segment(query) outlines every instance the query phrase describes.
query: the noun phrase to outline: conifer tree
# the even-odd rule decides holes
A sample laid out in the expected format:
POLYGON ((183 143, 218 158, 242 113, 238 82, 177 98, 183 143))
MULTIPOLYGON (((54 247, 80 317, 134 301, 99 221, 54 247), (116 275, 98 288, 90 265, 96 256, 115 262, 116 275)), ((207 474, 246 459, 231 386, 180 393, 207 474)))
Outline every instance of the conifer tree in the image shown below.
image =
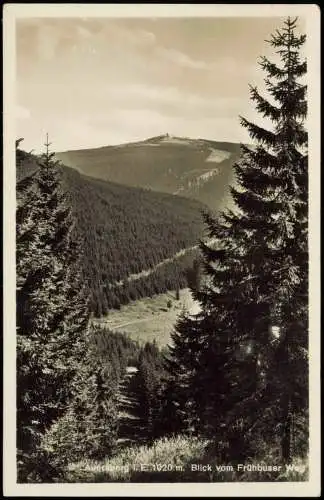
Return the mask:
POLYGON ((147 342, 139 354, 138 367, 138 371, 135 376, 133 382, 134 390, 138 404, 138 415, 141 419, 145 431, 146 437, 150 439, 161 435, 161 430, 163 426, 161 422, 161 415, 163 403, 163 380, 165 373, 163 366, 163 359, 159 349, 155 341, 152 343, 147 342))
POLYGON ((79 369, 71 383, 71 391, 72 395, 65 411, 49 428, 42 439, 42 448, 48 457, 48 461, 56 466, 57 470, 64 470, 67 464, 86 459, 100 459, 111 454, 116 442, 118 426, 117 403, 117 389, 109 362, 106 367, 98 357, 93 341, 89 336, 85 348, 83 363, 80 364, 79 369))
MULTIPOLYGON (((40 159, 36 172, 23 178, 17 185, 17 201, 16 224, 17 241, 16 247, 17 291, 17 443, 19 479, 24 482, 33 471, 39 459, 37 455, 43 434, 50 425, 64 410, 71 394, 71 382, 77 371, 84 352, 84 341, 88 320, 88 308, 82 285, 79 280, 78 257, 75 244, 72 240, 73 217, 62 190, 59 165, 54 160, 47 141, 46 152, 40 159)), ((17 162, 22 155, 17 150, 17 162)))
POLYGON ((201 397, 204 392, 200 392, 199 384, 196 377, 200 370, 199 357, 202 347, 201 345, 202 339, 199 320, 190 317, 184 310, 178 319, 175 330, 171 335, 172 340, 172 344, 169 348, 169 354, 166 358, 165 366, 170 375, 167 385, 167 389, 168 397, 172 399, 172 405, 174 412, 173 420, 177 422, 177 431, 188 433, 195 433, 198 429, 199 416, 200 412, 199 398, 198 393, 201 397))
MULTIPOLYGON (((306 73, 306 61, 301 61, 300 50, 307 37, 296 33, 296 21, 289 18, 269 41, 282 61, 278 64, 262 57, 260 64, 267 75, 265 81, 269 99, 264 98, 255 87, 250 87, 251 97, 259 113, 270 120, 272 128, 268 130, 241 117, 241 123, 248 131, 253 142, 251 146, 242 145, 241 159, 235 166, 237 185, 230 190, 237 208, 223 212, 217 219, 205 213, 205 219, 210 235, 217 242, 213 247, 201 244, 205 270, 210 282, 199 291, 193 290, 194 297, 200 301, 203 311, 201 321, 190 320, 178 330, 178 340, 184 344, 194 334, 198 339, 194 342, 201 346, 196 353, 197 367, 196 382, 190 387, 192 394, 200 392, 193 388, 205 387, 204 401, 200 400, 200 412, 203 416, 201 430, 215 433, 218 428, 228 435, 231 428, 247 438, 245 443, 232 439, 232 447, 246 446, 258 430, 263 439, 273 439, 278 435, 283 460, 290 461, 291 455, 292 417, 307 414, 307 286, 308 262, 307 245, 308 177, 307 134, 303 126, 307 113, 306 86, 298 80, 306 73)), ((192 360, 175 351, 175 364, 183 360, 189 372, 193 368, 192 360)), ((239 456, 242 450, 235 448, 234 455, 239 456)))

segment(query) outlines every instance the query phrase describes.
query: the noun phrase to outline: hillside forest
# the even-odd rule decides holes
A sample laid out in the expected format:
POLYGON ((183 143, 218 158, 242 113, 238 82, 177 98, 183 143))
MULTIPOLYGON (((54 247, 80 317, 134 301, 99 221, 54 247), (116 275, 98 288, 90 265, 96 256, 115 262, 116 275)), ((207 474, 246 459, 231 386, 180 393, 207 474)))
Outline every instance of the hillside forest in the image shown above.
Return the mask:
MULTIPOLYGON (((82 281, 87 286, 90 299, 89 307, 94 316, 99 317, 106 314, 109 309, 117 308, 130 301, 186 286, 186 274, 197 251, 198 240, 204 236, 204 229, 201 213, 208 208, 197 201, 142 189, 129 187, 84 176, 60 163, 57 168, 61 171, 61 187, 73 212, 74 225, 72 231, 72 236, 80 248, 80 262, 82 269, 82 281)), ((17 148, 17 180, 19 186, 27 176, 35 175, 39 167, 37 157, 17 148)))
POLYGON ((262 56, 259 63, 264 75, 267 92, 263 96, 256 87, 250 86, 250 98, 260 117, 265 117, 273 124, 268 130, 241 117, 241 124, 249 133, 253 146, 242 144, 234 166, 235 183, 229 187, 232 207, 216 212, 197 199, 91 176, 64 165, 52 151, 47 137, 44 154, 36 156, 23 150, 23 139, 16 140, 17 184, 16 230, 17 366, 17 471, 19 483, 116 482, 305 481, 308 477, 308 136, 305 126, 307 113, 306 86, 301 80, 307 73, 307 66, 300 53, 307 36, 298 34, 298 19, 288 18, 267 42, 280 57, 280 64, 262 56), (156 341, 134 341, 124 332, 98 326, 94 320, 127 303, 175 289, 177 301, 182 288, 188 286, 200 309, 197 315, 183 309, 172 330, 170 344, 160 347, 156 341), (199 463, 207 467, 195 471, 191 465, 199 463))

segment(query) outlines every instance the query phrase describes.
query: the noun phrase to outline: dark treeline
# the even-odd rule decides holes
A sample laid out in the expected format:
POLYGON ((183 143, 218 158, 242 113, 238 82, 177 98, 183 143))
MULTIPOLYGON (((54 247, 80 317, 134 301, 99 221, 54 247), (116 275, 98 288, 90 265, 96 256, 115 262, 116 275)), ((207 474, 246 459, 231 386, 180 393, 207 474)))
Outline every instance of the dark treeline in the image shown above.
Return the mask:
MULTIPOLYGON (((118 406, 118 396, 126 374, 126 368, 130 367, 138 369, 126 386, 126 393, 137 402, 131 409, 132 415, 138 418, 141 424, 141 442, 150 443, 156 438, 166 435, 172 426, 169 413, 170 405, 169 399, 165 397, 171 379, 166 367, 168 348, 159 348, 155 341, 141 344, 128 338, 125 333, 113 332, 106 328, 92 327, 91 332, 91 341, 94 348, 94 360, 102 366, 102 380, 103 384, 109 385, 111 397, 114 405, 118 406)), ((114 413, 116 434, 115 435, 115 446, 119 433, 119 419, 117 413, 114 413)))
POLYGON ((114 375, 116 382, 119 383, 120 379, 123 375, 127 366, 138 366, 141 347, 137 341, 129 339, 125 333, 117 332, 113 332, 106 328, 97 327, 93 326, 91 332, 91 336, 92 342, 95 347, 96 355, 99 361, 103 361, 109 365, 114 375))

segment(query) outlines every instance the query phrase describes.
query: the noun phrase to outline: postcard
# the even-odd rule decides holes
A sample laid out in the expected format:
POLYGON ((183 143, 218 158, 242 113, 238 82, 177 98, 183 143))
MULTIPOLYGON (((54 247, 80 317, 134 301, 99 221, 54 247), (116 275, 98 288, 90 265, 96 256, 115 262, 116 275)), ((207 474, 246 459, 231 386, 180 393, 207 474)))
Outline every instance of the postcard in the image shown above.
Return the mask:
POLYGON ((201 5, 183 4, 4 4, 4 496, 140 496, 320 496, 320 230, 320 8, 310 4, 201 5))

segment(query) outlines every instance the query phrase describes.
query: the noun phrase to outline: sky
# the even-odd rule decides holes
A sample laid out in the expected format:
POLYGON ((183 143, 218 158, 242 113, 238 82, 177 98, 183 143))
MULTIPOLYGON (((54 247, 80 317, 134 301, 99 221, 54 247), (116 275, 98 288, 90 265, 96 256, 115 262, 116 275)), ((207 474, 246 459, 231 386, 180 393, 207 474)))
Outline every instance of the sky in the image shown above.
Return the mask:
POLYGON ((21 18, 16 21, 16 135, 24 138, 25 149, 41 151, 47 131, 55 151, 103 146, 135 141, 166 133, 178 136, 236 142, 249 142, 249 137, 239 122, 239 114, 262 123, 251 105, 249 97, 249 84, 257 85, 262 91, 264 74, 258 65, 259 56, 265 55, 273 59, 273 50, 266 41, 275 30, 282 25, 283 19, 278 17, 248 18, 21 18))

